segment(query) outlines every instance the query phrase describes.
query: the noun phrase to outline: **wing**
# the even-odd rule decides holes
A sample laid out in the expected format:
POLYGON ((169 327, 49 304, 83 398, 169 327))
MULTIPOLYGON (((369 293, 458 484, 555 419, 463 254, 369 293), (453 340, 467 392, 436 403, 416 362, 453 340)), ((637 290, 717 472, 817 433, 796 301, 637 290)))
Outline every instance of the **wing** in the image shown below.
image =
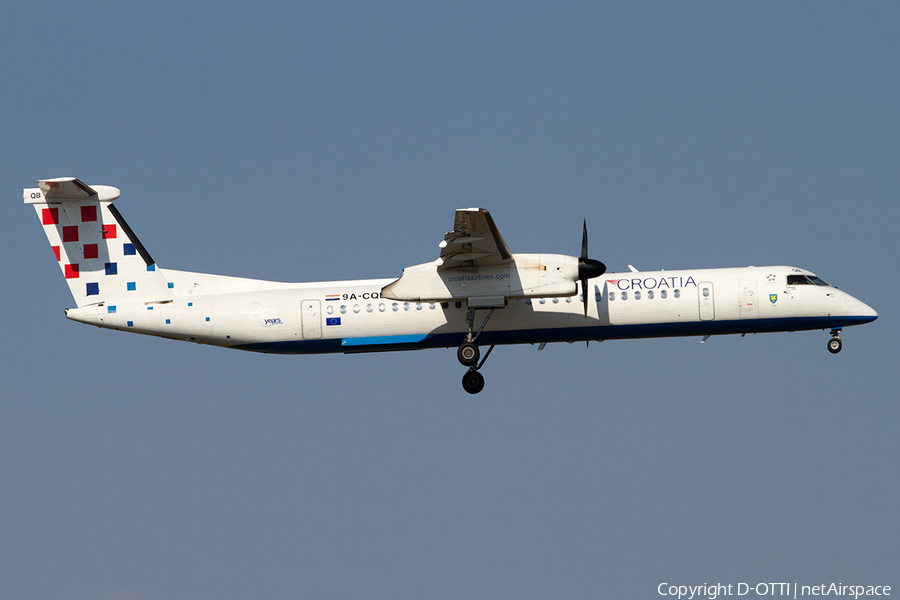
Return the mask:
POLYGON ((461 267, 477 267, 499 265, 512 262, 513 257, 498 230, 488 210, 477 208, 458 209, 455 214, 454 229, 446 234, 440 245, 441 249, 439 270, 461 267))

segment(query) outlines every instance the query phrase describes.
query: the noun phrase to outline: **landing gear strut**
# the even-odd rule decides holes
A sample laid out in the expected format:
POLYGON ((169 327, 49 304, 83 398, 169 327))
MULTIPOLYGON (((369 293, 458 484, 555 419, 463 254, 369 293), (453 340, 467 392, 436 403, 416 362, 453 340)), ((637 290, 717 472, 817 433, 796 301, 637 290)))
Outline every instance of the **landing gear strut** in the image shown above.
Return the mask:
POLYGON ((833 328, 831 331, 832 338, 828 342, 827 346, 830 353, 835 354, 839 353, 842 348, 842 341, 839 335, 841 328, 833 328))
POLYGON ((466 319, 468 330, 465 340, 458 349, 457 358, 463 366, 469 367, 462 380, 463 389, 468 393, 475 394, 481 392, 484 387, 485 381, 483 376, 479 371, 495 346, 491 346, 479 364, 480 352, 479 347, 475 342, 493 314, 495 309, 491 309, 478 331, 474 332, 474 324, 475 308, 468 308, 466 319))

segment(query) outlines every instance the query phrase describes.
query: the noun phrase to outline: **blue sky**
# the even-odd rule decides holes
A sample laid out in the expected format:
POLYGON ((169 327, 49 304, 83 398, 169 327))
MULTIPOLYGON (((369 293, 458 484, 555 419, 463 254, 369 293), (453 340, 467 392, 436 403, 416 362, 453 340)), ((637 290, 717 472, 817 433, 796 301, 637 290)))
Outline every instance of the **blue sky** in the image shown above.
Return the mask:
POLYGON ((6 202, 0 221, 5 292, 0 374, 0 597, 93 600, 244 598, 549 598, 657 597, 657 585, 778 581, 900 586, 900 456, 896 328, 900 122, 900 9, 893 3, 569 3, 394 3, 63 3, 38 1, 0 8, 0 182, 6 202), (787 264, 807 268, 879 310, 876 323, 846 330, 841 355, 826 352, 827 332, 655 340, 497 348, 485 368, 486 390, 476 398, 463 393, 454 350, 358 356, 278 357, 235 352, 89 328, 63 318, 71 298, 31 208, 21 203, 21 189, 58 175, 121 188, 118 207, 161 267, 291 281, 399 276, 405 266, 432 260, 458 206, 488 207, 512 251, 578 254, 583 217, 591 231, 591 254, 614 270, 787 264))

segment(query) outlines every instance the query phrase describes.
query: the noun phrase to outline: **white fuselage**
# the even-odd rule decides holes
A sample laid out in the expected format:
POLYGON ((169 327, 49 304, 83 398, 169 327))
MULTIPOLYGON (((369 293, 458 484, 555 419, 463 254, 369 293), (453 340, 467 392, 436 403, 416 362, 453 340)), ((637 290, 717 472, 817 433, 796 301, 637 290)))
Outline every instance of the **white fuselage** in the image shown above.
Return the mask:
MULTIPOLYGON (((103 327, 245 350, 276 353, 362 352, 460 346, 467 332, 467 302, 406 302, 383 297, 382 289, 397 280, 383 279, 290 284, 160 269, 173 295, 166 298, 85 306, 67 311, 67 318, 103 327)), ((802 269, 778 266, 670 271, 608 273, 589 282, 587 317, 581 295, 509 299, 505 307, 496 310, 478 339, 482 345, 787 331, 837 328, 874 321, 876 311, 850 295, 826 284, 789 285, 789 276, 813 275, 802 269)))

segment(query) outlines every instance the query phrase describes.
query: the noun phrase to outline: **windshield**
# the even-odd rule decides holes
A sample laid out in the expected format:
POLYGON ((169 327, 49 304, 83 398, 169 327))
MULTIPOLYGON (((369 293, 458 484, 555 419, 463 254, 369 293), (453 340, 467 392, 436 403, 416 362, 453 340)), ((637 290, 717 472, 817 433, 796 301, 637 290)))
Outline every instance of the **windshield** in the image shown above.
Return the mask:
POLYGON ((808 285, 829 286, 829 284, 820 278, 814 275, 787 275, 787 285, 793 286, 794 285, 808 285))

